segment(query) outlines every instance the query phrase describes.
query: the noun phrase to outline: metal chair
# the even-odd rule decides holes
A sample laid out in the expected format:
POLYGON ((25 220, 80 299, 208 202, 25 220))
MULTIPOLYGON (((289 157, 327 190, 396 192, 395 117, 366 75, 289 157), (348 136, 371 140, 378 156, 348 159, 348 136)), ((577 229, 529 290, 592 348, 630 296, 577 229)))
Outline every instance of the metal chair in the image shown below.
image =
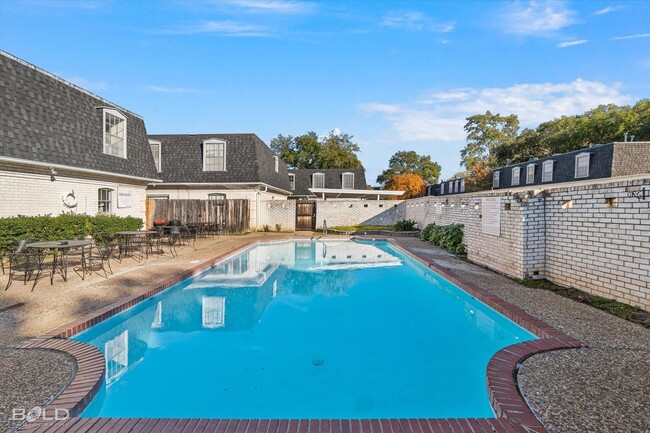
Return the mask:
POLYGON ((108 275, 105 264, 112 275, 113 273, 110 263, 110 261, 114 254, 117 246, 116 244, 110 242, 108 243, 104 243, 100 245, 96 244, 92 245, 88 253, 84 258, 84 268, 90 272, 92 272, 103 269, 106 279, 108 275))
POLYGON ((45 267, 44 266, 44 261, 47 254, 44 250, 37 252, 13 252, 8 254, 9 262, 9 275, 7 284, 5 291, 9 288, 13 281, 16 273, 23 273, 23 281, 25 285, 36 271, 36 275, 32 289, 33 291, 38 280, 45 267))

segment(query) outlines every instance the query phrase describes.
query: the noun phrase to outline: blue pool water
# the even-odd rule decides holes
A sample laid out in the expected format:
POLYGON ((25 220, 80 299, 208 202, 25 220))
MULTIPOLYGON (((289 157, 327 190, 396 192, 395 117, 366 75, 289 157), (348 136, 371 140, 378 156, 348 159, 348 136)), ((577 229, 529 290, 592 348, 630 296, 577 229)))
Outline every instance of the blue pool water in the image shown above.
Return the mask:
POLYGON ((493 417, 485 385, 485 368, 492 355, 505 346, 536 337, 386 243, 343 241, 301 241, 257 245, 225 262, 79 334, 74 338, 99 348, 106 357, 106 375, 103 388, 81 416, 88 417, 247 418, 398 418, 493 417))

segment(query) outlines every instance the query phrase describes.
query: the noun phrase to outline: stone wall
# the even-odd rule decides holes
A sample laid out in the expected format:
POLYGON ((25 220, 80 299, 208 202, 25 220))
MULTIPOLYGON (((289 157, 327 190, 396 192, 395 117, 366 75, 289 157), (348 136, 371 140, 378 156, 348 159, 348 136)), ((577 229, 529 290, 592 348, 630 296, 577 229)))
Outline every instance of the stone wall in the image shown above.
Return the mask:
POLYGON ((546 278, 560 285, 569 286, 650 310, 650 178, 546 189, 539 191, 485 192, 442 197, 425 197, 406 201, 406 218, 415 219, 422 226, 434 222, 440 225, 455 223, 464 224, 464 239, 469 260, 512 277, 546 278), (501 197, 500 236, 483 233, 481 204, 484 197, 501 197), (641 201, 629 193, 645 188, 647 198, 641 201))

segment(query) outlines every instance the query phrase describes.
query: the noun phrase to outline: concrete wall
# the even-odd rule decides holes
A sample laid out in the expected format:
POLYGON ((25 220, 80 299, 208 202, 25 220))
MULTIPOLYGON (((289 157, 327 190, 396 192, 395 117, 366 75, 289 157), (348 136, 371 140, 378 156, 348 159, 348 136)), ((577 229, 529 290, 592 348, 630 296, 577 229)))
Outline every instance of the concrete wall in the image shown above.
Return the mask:
POLYGON ((112 189, 112 214, 119 216, 132 216, 144 219, 146 205, 145 182, 136 183, 132 180, 126 179, 122 182, 114 177, 95 175, 84 175, 63 170, 59 170, 53 182, 47 168, 32 167, 31 171, 26 166, 11 166, 3 163, 0 167, 0 218, 21 215, 32 216, 50 214, 56 215, 66 212, 94 215, 98 212, 98 189, 103 188, 112 189), (117 208, 117 192, 131 194, 131 208, 117 208), (72 208, 66 207, 63 202, 64 197, 73 191, 77 201, 77 206, 72 208))
POLYGON ((468 257, 472 261, 512 277, 544 277, 560 285, 569 286, 650 310, 650 178, 548 189, 518 193, 518 197, 505 191, 465 194, 446 197, 425 197, 406 201, 406 218, 417 220, 421 226, 434 222, 440 225, 463 223, 468 257), (483 233, 481 227, 481 198, 501 197, 501 232, 499 236, 483 233), (646 189, 647 200, 639 200, 629 194, 642 188, 646 189))

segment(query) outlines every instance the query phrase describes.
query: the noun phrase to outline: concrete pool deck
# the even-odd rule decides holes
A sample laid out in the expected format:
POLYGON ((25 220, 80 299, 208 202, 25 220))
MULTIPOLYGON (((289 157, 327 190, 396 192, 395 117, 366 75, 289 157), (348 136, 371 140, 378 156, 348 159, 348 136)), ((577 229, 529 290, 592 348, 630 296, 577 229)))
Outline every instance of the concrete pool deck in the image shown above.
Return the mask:
MULTIPOLYGON (((518 377, 524 396, 537 416, 550 432, 620 431, 649 432, 650 381, 646 372, 650 366, 650 331, 605 313, 545 291, 526 288, 504 277, 468 263, 417 239, 397 239, 396 243, 427 262, 463 275, 468 280, 566 333, 588 344, 588 348, 556 352, 535 356, 524 363, 518 377)), ((48 281, 40 282, 32 294, 26 294, 30 289, 17 282, 0 296, 0 309, 21 302, 25 305, 0 312, 0 354, 3 360, 0 366, 0 429, 10 428, 10 423, 3 424, 11 407, 31 407, 44 404, 70 380, 74 372, 74 365, 68 356, 59 352, 15 349, 24 339, 37 336, 86 314, 128 297, 150 285, 214 257, 234 250, 252 241, 294 237, 286 234, 267 233, 198 241, 196 251, 185 247, 177 259, 153 258, 140 264, 124 263, 115 267, 116 275, 108 280, 95 276, 83 282, 73 280, 50 287, 48 281), (1 296, 16 291, 10 296, 1 296)), ((414 432, 430 430, 423 425, 414 426, 398 424, 400 430, 410 429, 414 432)), ((115 431, 113 426, 106 424, 106 431, 115 431)))

